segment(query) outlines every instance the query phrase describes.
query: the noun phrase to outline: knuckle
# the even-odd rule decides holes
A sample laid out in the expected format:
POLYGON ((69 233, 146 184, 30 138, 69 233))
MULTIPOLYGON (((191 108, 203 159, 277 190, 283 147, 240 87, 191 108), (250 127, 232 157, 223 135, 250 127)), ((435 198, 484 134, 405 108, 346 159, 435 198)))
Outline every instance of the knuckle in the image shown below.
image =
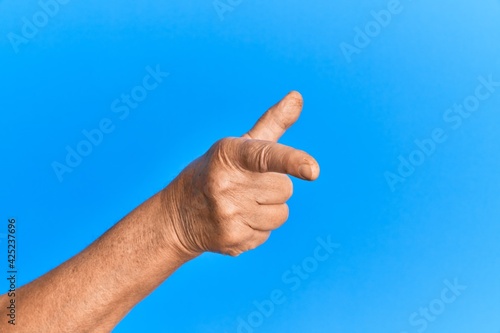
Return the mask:
POLYGON ((225 233, 223 237, 222 238, 222 243, 227 247, 231 248, 237 246, 239 243, 236 235, 229 233, 225 233))
POLYGON ((266 232, 254 232, 250 234, 244 239, 240 239, 235 243, 227 243, 223 251, 224 253, 234 257, 238 256, 243 253, 255 249, 264 243, 269 239, 271 232, 270 231, 266 232))
POLYGON ((225 137, 225 138, 220 139, 213 144, 215 145, 211 146, 216 149, 214 150, 224 150, 228 148, 232 144, 233 138, 229 137, 225 137))
POLYGON ((236 220, 238 215, 238 207, 231 203, 227 203, 217 205, 216 210, 218 217, 225 223, 226 223, 231 226, 231 225, 236 224, 236 220))
POLYGON ((243 253, 245 251, 243 251, 239 249, 228 249, 226 252, 226 254, 232 257, 237 257, 243 253))
POLYGON ((215 197, 222 193, 224 193, 231 188, 231 181, 229 177, 225 173, 221 172, 211 172, 208 176, 204 187, 207 194, 215 197))
POLYGON ((214 200, 218 197, 219 189, 219 185, 217 180, 211 177, 209 177, 203 187, 204 193, 208 198, 214 200))
POLYGON ((271 233, 269 232, 260 232, 258 233, 254 233, 251 238, 251 239, 248 240, 243 244, 236 248, 235 252, 239 254, 256 249, 257 248, 266 242, 269 238, 271 233))
POLYGON ((261 145, 258 149, 255 156, 256 156, 256 160, 259 172, 268 172, 268 162, 267 164, 269 153, 270 155, 270 146, 266 145, 261 145))
POLYGON ((211 169, 220 165, 220 162, 227 162, 227 158, 228 154, 232 151, 235 144, 235 138, 230 137, 226 137, 219 140, 214 143, 207 153, 209 162, 208 164, 208 168, 211 169))
POLYGON ((268 171, 268 163, 267 163, 270 152, 270 146, 264 142, 250 141, 245 141, 242 148, 246 155, 243 160, 247 163, 252 165, 248 165, 252 170, 256 170, 263 173, 268 171))

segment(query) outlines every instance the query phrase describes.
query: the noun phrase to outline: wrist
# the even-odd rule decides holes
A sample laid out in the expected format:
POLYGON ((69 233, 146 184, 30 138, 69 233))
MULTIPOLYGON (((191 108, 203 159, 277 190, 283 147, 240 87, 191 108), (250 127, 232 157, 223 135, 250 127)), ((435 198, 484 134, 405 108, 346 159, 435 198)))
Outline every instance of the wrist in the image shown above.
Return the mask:
POLYGON ((165 243, 172 253, 173 253, 181 260, 188 261, 204 253, 196 246, 195 237, 194 222, 188 207, 185 203, 190 198, 183 198, 187 195, 183 189, 186 184, 182 174, 176 178, 165 188, 159 194, 163 219, 162 224, 165 243))

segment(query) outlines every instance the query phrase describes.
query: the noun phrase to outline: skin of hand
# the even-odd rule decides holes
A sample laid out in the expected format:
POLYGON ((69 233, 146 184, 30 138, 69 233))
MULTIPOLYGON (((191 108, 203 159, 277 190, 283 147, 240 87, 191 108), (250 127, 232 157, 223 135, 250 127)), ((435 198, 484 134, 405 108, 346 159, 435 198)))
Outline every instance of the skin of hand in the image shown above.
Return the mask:
POLYGON ((165 195, 165 205, 177 204, 172 211, 180 211, 179 217, 173 225, 182 250, 191 255, 195 255, 208 251, 236 256, 244 252, 255 248, 267 240, 271 231, 281 226, 288 218, 289 210, 286 202, 291 196, 294 188, 288 174, 305 180, 315 180, 319 174, 319 166, 315 159, 305 152, 276 143, 278 140, 298 118, 302 110, 303 100, 301 95, 294 91, 289 94, 265 113, 250 131, 240 138, 225 138, 217 142, 202 156, 189 165, 171 185, 175 187, 174 196, 165 195))
POLYGON ((217 142, 202 156, 191 163, 164 189, 140 205, 81 252, 54 269, 16 290, 16 326, 8 324, 7 309, 12 299, 6 294, 0 296, 0 309, 5 309, 0 318, 0 332, 37 333, 59 333, 110 332, 127 313, 182 265, 206 251, 216 252, 236 256, 265 242, 271 231, 283 224, 288 216, 287 199, 292 195, 292 184, 289 175, 310 181, 319 176, 319 166, 311 156, 302 151, 275 143, 281 136, 299 117, 303 103, 300 93, 292 92, 263 115, 251 130, 240 138, 226 138, 217 142))

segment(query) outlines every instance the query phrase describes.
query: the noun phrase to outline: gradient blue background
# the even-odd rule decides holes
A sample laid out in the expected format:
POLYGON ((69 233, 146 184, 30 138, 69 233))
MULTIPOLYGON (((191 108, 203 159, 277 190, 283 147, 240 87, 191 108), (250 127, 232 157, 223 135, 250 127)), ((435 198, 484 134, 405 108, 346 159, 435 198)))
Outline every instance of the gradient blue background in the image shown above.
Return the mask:
POLYGON ((371 20, 370 11, 387 8, 387 1, 244 1, 220 21, 211 1, 71 1, 16 54, 6 36, 10 32, 20 33, 23 16, 30 17, 41 8, 36 1, 0 1, 0 101, 1 123, 0 205, 1 233, 5 233, 7 217, 17 217, 19 284, 26 284, 82 250, 136 206, 167 184, 187 163, 204 152, 218 137, 242 135, 269 106, 293 89, 301 91, 306 101, 302 117, 280 142, 309 151, 320 163, 323 171, 317 183, 295 182, 295 196, 290 200, 291 218, 265 245, 236 259, 208 253, 183 267, 132 311, 113 332, 236 332, 238 316, 244 317, 254 310, 253 301, 267 299, 272 289, 284 289, 287 301, 254 332, 417 332, 408 322, 409 315, 439 296, 445 279, 458 279, 468 289, 429 326, 426 332, 500 332, 499 240, 500 192, 500 89, 454 132, 441 119, 445 110, 475 91, 480 74, 500 79, 500 1, 401 1, 404 10, 349 63, 342 54, 339 43, 354 41, 354 26, 362 27, 371 20), (383 172, 396 170, 399 154, 407 156, 415 147, 414 139, 425 139, 436 126, 445 128, 450 138, 393 193, 387 185, 383 172), (80 131, 94 129, 102 118, 112 118, 117 128, 79 166, 59 183, 50 163, 65 160, 65 145, 74 146, 84 138, 80 131), (342 247, 293 293, 280 277, 287 270, 313 253, 317 237, 329 236, 342 247), (112 101, 142 82, 146 67, 158 64, 171 75, 121 122, 109 107, 112 101))

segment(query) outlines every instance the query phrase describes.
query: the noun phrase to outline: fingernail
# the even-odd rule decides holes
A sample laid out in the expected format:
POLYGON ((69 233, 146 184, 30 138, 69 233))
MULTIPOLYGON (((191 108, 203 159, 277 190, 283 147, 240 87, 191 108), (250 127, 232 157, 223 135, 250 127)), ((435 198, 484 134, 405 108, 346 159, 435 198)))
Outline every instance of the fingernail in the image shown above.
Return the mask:
POLYGON ((301 166, 300 164, 298 171, 301 176, 306 179, 312 179, 312 169, 310 165, 308 164, 302 164, 301 166))

